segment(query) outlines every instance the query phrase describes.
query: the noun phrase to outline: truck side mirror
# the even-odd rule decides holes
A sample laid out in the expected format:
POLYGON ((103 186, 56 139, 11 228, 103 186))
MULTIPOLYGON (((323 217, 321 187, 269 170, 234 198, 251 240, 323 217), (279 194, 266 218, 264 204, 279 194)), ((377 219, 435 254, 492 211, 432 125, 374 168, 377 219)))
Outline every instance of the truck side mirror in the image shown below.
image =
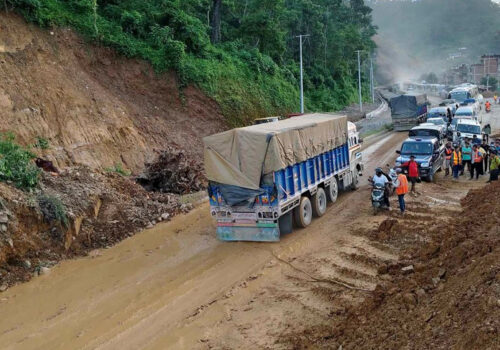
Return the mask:
POLYGON ((401 154, 401 151, 399 150, 394 151, 398 154, 401 154))
POLYGON ((359 144, 361 144, 365 141, 361 138, 358 139, 359 144))

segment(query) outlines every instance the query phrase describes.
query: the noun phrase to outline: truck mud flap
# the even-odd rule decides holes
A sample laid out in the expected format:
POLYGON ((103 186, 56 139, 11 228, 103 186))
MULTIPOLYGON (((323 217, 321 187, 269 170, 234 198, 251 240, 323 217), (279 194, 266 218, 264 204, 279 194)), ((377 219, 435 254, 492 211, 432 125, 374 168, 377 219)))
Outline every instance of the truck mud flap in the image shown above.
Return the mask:
POLYGON ((280 234, 277 224, 273 225, 267 225, 262 227, 226 226, 217 226, 217 238, 222 241, 251 241, 272 242, 276 242, 280 240, 280 234))

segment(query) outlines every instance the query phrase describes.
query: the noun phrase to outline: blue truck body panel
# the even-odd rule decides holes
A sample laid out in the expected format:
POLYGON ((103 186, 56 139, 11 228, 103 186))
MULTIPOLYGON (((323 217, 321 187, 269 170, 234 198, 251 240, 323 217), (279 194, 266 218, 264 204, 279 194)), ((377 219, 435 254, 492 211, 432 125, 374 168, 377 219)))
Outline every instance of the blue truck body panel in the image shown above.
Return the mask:
POLYGON ((255 202, 239 206, 228 206, 223 197, 218 184, 213 183, 209 184, 209 197, 212 216, 217 219, 217 237, 224 241, 279 241, 280 235, 278 220, 282 216, 294 208, 297 204, 302 194, 316 188, 320 184, 329 182, 333 177, 350 169, 349 147, 347 142, 341 146, 301 162, 272 173, 273 183, 261 185, 262 194, 255 196, 255 202))

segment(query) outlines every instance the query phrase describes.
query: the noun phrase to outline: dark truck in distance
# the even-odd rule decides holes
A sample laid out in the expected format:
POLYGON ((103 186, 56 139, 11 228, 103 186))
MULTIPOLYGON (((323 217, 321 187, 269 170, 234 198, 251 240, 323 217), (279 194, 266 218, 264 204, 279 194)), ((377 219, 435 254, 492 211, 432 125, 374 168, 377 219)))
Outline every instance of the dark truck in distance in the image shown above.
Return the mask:
POLYGON ((427 116, 427 110, 428 102, 426 94, 416 94, 409 93, 390 98, 389 102, 393 122, 394 130, 399 131, 407 131, 425 121, 427 116))

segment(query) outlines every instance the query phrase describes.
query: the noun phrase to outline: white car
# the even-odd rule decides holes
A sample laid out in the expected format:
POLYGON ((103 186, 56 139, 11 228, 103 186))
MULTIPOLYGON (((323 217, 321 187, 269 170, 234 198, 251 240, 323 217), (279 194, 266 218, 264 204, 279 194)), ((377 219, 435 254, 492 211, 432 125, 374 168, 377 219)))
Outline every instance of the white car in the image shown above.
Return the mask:
POLYGON ((441 133, 443 137, 446 136, 447 126, 447 122, 445 122, 443 118, 439 117, 435 118, 429 118, 425 124, 431 124, 440 127, 441 133))

